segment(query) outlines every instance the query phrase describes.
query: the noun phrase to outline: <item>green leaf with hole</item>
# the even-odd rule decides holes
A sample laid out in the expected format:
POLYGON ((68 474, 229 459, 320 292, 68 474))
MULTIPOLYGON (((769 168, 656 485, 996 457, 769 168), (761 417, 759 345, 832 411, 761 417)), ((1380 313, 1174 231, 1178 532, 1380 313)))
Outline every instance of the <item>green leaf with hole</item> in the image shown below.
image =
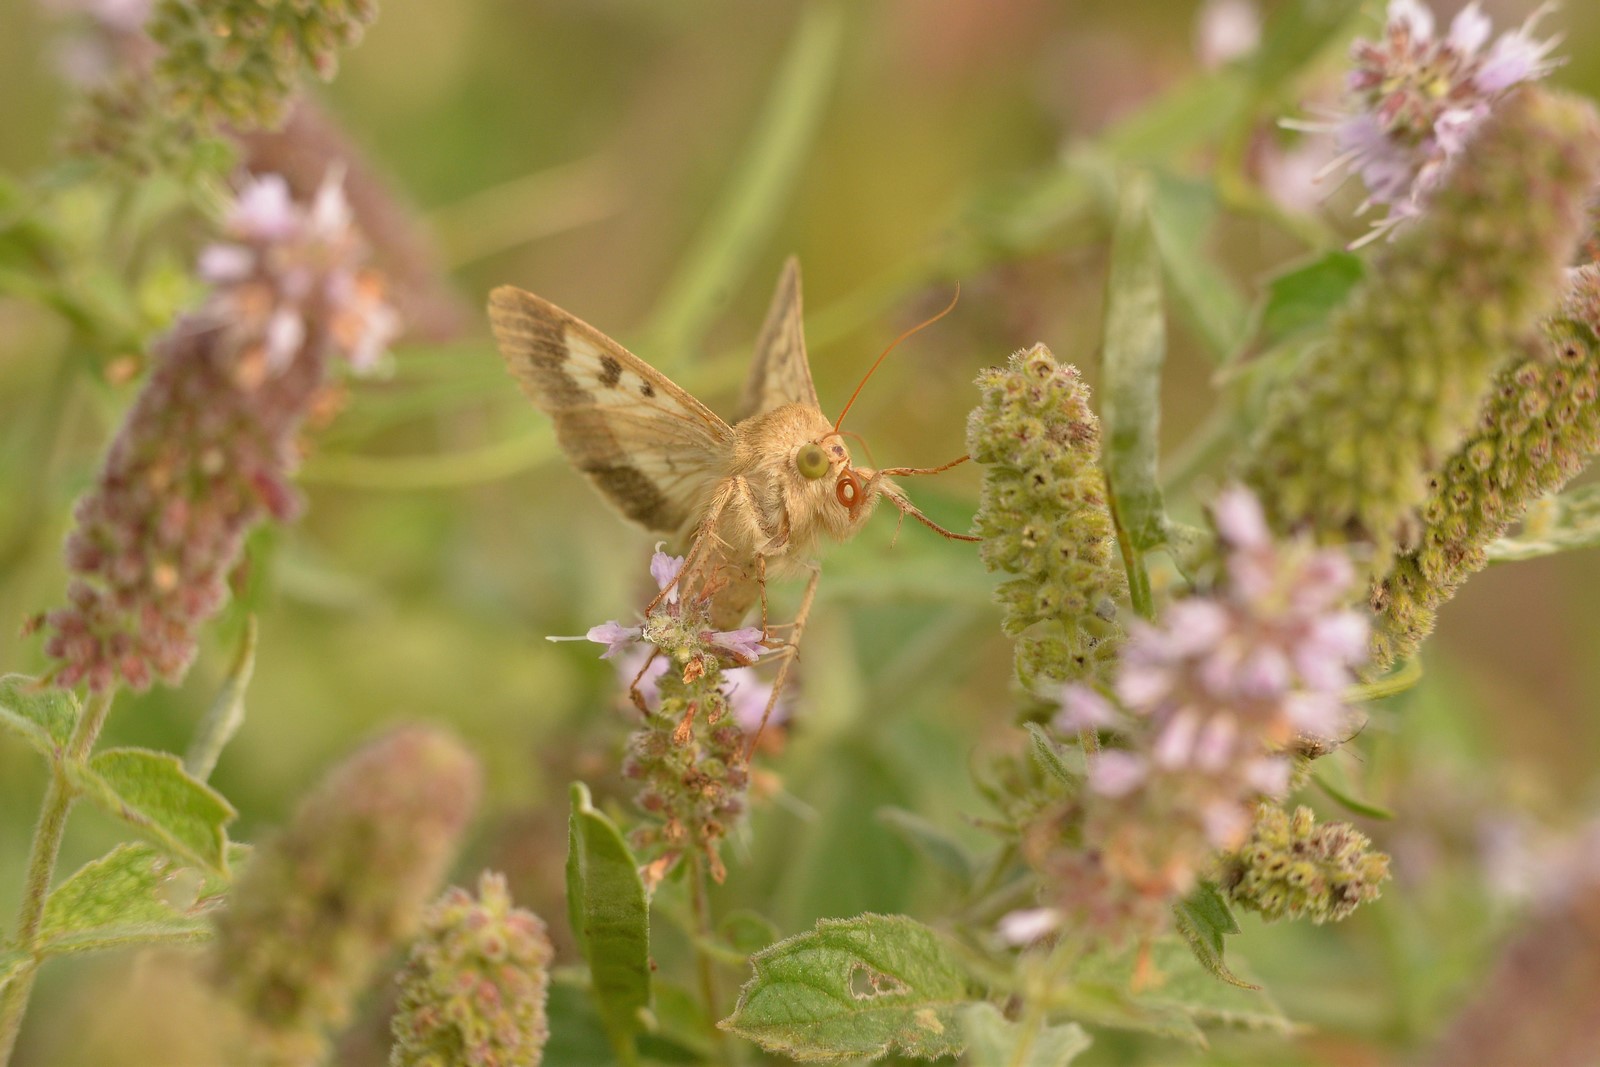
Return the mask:
POLYGON ((54 759, 65 749, 78 719, 79 709, 71 693, 41 683, 38 679, 16 674, 0 676, 0 726, 20 736, 44 756, 54 759))
POLYGON ((1213 976, 1238 987, 1253 990, 1259 988, 1235 975, 1224 963, 1224 937, 1239 933, 1240 929, 1225 899, 1214 882, 1202 882, 1191 894, 1174 907, 1177 929, 1194 954, 1196 960, 1213 976))
POLYGON ((966 1067, 1065 1067, 1090 1046, 1092 1040, 1081 1027, 1072 1023, 1056 1026, 1044 1026, 1030 1036, 1020 1024, 1006 1019, 992 1003, 982 1002, 966 1006, 960 1015, 967 1044, 966 1067))
POLYGON ((171 754, 136 748, 118 748, 99 753, 87 764, 66 764, 66 771, 73 784, 85 797, 111 815, 129 824, 142 836, 175 859, 197 865, 208 872, 225 877, 228 873, 225 826, 237 816, 232 806, 215 790, 186 773, 177 757, 171 754))
POLYGON ((566 883, 569 920, 573 934, 590 967, 593 995, 619 1058, 626 1063, 636 1063, 635 1036, 641 1028, 641 1013, 649 1007, 651 993, 649 949, 648 898, 634 858, 615 824, 594 806, 586 785, 572 784, 566 883))
POLYGON ((883 1056, 893 1051, 919 1059, 958 1054, 964 1045, 959 1012, 976 998, 973 984, 951 948, 933 930, 904 916, 866 914, 848 920, 824 919, 811 931, 791 937, 753 956, 754 977, 743 987, 735 1012, 718 1026, 776 1052, 800 1061, 829 1061, 883 1056))
MULTIPOLYGON (((179 944, 205 940, 211 935, 207 914, 221 903, 228 883, 222 878, 176 862, 164 852, 146 843, 125 844, 79 869, 52 892, 46 904, 39 933, 41 954, 48 956, 87 952, 139 944, 179 944)), ((234 846, 235 857, 244 851, 241 846, 234 846)))

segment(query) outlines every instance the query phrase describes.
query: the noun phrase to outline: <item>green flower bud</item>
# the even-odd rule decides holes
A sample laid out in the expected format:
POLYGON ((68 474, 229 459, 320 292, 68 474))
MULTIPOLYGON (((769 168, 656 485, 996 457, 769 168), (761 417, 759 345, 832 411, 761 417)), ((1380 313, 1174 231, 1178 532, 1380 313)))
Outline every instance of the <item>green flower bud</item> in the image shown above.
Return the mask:
POLYGON ((1372 850, 1370 841, 1348 823, 1329 823, 1318 827, 1311 809, 1298 806, 1292 816, 1279 807, 1260 804, 1249 839, 1224 865, 1223 882, 1235 904, 1260 913, 1267 920, 1309 918, 1316 924, 1344 919, 1359 905, 1377 898, 1380 884, 1388 878, 1388 855, 1372 850))
POLYGON ((974 459, 985 467, 983 493, 974 528, 985 539, 980 551, 988 569, 1018 576, 1003 583, 994 594, 1004 609, 1002 629, 1017 638, 1017 675, 1026 687, 1039 687, 1093 675, 1109 662, 1122 636, 1114 617, 1125 587, 1115 561, 1113 533, 1099 461, 1099 423, 1088 405, 1088 389, 1073 366, 1059 364, 1044 345, 1013 355, 1005 368, 989 368, 977 378, 982 400, 968 419, 968 447, 974 459))
POLYGON ((1429 497, 1428 473, 1472 431, 1494 373, 1554 301, 1584 227, 1585 203, 1600 178, 1600 124, 1590 103, 1529 88, 1504 99, 1452 169, 1424 217, 1394 236, 1334 324, 1328 342, 1308 356, 1298 387, 1282 393, 1260 436, 1248 475, 1278 529, 1309 529, 1321 542, 1364 542, 1372 578, 1387 572, 1397 550, 1413 542, 1418 513, 1429 497))
POLYGON ((1501 372, 1483 405, 1476 429, 1429 483, 1430 495, 1422 510, 1425 523, 1419 547, 1398 557, 1389 573, 1373 587, 1372 606, 1376 616, 1372 653, 1379 668, 1412 654, 1432 629, 1437 610, 1469 576, 1487 565, 1486 549, 1540 497, 1559 490, 1600 448, 1600 341, 1596 334, 1600 312, 1600 268, 1589 266, 1575 272, 1564 309, 1523 346, 1523 359, 1501 372))

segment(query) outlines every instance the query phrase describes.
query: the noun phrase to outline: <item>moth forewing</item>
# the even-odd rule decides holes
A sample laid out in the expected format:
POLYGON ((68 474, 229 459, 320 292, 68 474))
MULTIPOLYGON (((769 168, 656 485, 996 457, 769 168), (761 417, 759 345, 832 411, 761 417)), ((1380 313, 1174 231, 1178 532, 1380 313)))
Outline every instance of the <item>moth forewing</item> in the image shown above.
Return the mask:
POLYGON ((568 457, 626 517, 657 533, 680 534, 695 529, 717 484, 727 477, 733 454, 734 431, 700 401, 606 335, 537 296, 509 285, 493 290, 489 306, 491 324, 507 366, 536 405, 553 419, 559 445, 568 457))

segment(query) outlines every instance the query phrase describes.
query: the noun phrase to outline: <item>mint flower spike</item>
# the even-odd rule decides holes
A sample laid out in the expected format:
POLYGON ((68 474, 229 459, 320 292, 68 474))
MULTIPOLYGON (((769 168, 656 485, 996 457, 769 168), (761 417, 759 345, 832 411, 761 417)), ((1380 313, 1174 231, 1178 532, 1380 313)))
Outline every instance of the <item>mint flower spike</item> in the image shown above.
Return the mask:
POLYGON ((1100 426, 1089 406, 1089 391, 1075 367, 1059 363, 1042 343, 1012 356, 1005 367, 988 368, 977 377, 981 401, 968 417, 968 450, 984 471, 982 495, 973 530, 984 538, 979 551, 987 569, 1012 576, 994 594, 1004 608, 1002 627, 1017 639, 1016 672, 1023 685, 1044 694, 1069 681, 1096 678, 1109 669, 1123 634, 1116 619, 1126 586, 1116 557, 1104 478, 1100 468, 1100 426))
POLYGON ((1250 831, 1257 801, 1286 793, 1292 769, 1286 750, 1301 736, 1336 737, 1350 714, 1341 699, 1367 649, 1366 620, 1347 606, 1356 587, 1354 569, 1339 549, 1318 549, 1306 540, 1273 539, 1260 504, 1248 490, 1234 485, 1218 495, 1211 512, 1223 556, 1220 582, 1213 591, 1175 601, 1155 623, 1132 626, 1110 685, 1116 704, 1086 687, 1067 687, 1058 723, 1119 730, 1126 747, 1107 747, 1089 757, 1086 789, 1068 818, 1050 811, 1024 835, 1024 852, 1055 891, 1047 905, 1099 937, 1112 939, 1160 932, 1171 904, 1214 868, 1218 856, 1239 849, 1250 831), (1062 829, 1061 822, 1078 823, 1078 844, 1062 829))
POLYGON ((1417 0, 1390 0, 1384 36, 1378 41, 1359 39, 1352 45, 1352 68, 1346 80, 1346 113, 1328 121, 1287 123, 1294 128, 1332 134, 1339 154, 1329 170, 1344 168, 1359 176, 1368 192, 1357 214, 1377 206, 1387 213, 1357 245, 1394 232, 1402 224, 1421 215, 1469 142, 1503 96, 1515 86, 1541 79, 1559 64, 1549 56, 1559 41, 1535 39, 1533 26, 1552 6, 1541 7, 1520 27, 1489 44, 1492 25, 1475 0, 1458 13, 1445 36, 1436 38, 1433 14, 1417 0))
POLYGON ((301 503, 289 477, 299 461, 294 438, 323 386, 330 359, 342 356, 356 371, 370 369, 398 323, 382 297, 382 280, 364 265, 365 250, 351 223, 337 176, 330 176, 310 205, 292 202, 282 180, 270 175, 248 180, 227 213, 226 239, 201 252, 199 272, 213 286, 200 309, 179 319, 152 347, 153 370, 112 442, 93 489, 78 501, 66 547, 69 605, 48 615, 46 653, 57 660, 56 683, 104 691, 120 683, 141 691, 157 680, 176 685, 195 656, 199 628, 227 599, 227 581, 249 529, 268 518, 285 523, 297 517, 301 503))
POLYGON ((1387 572, 1398 549, 1416 543, 1418 511, 1427 499, 1429 473, 1474 427, 1495 372, 1559 296, 1564 271, 1585 231, 1585 204, 1600 179, 1600 124, 1590 103, 1527 86, 1501 100, 1437 190, 1425 215, 1380 249, 1367 276, 1332 323, 1326 341, 1305 358, 1296 388, 1282 390, 1254 444, 1245 479, 1259 495, 1274 531, 1306 531, 1323 543, 1354 543, 1366 582, 1387 572))
POLYGON ((1533 501, 1559 490, 1600 451, 1600 267, 1591 265, 1569 272, 1569 284, 1562 308, 1525 341, 1519 357, 1498 375, 1480 411, 1477 427, 1430 479, 1429 494, 1421 510, 1422 529, 1416 547, 1398 556, 1388 574, 1373 586, 1371 604, 1376 617, 1372 658, 1379 669, 1412 655, 1433 628, 1436 613, 1467 578, 1487 565, 1489 545, 1522 518, 1533 501))
POLYGON ((371 743, 337 766, 300 805, 288 826, 259 845, 217 920, 212 973, 216 984, 247 1015, 253 1031, 248 1054, 231 1062, 280 1065, 320 1063, 325 1059, 329 1033, 348 1022, 353 1006, 389 953, 418 928, 426 901, 436 893, 481 794, 481 772, 475 758, 453 736, 432 727, 401 727, 371 743))
POLYGON ((400 997, 391 1026, 395 1041, 390 1061, 391 1067, 539 1067, 548 1033, 546 998, 553 951, 543 922, 533 913, 513 906, 503 875, 486 871, 480 877, 478 898, 454 886, 428 908, 404 969, 399 977, 400 997))

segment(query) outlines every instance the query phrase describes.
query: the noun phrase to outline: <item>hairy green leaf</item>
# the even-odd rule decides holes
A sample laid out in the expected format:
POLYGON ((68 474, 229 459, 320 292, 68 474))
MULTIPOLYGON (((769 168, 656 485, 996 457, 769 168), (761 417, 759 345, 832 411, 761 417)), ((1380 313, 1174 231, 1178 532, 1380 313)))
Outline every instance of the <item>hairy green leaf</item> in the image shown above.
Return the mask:
POLYGON ((218 792, 187 774, 174 755, 145 749, 123 748, 107 750, 95 756, 87 765, 67 765, 67 772, 75 787, 97 806, 135 828, 139 833, 175 859, 193 863, 214 874, 228 876, 225 826, 237 816, 232 806, 218 792))
POLYGON ((793 936, 752 957, 754 976, 743 988, 735 1012, 718 1026, 802 1062, 881 1056, 895 1050, 906 1056, 929 1058, 958 1053, 963 1046, 958 1011, 972 999, 970 982, 958 959, 934 931, 906 917, 866 914, 848 920, 822 919, 813 931, 793 936))
POLYGON ((911 811, 896 806, 878 809, 877 820, 896 832, 929 862, 930 866, 957 888, 964 891, 973 887, 977 869, 977 860, 967 848, 946 831, 911 811))
POLYGON ((1600 485, 1592 484, 1574 489, 1533 506, 1518 535, 1500 538, 1487 547, 1487 557, 1494 563, 1527 560, 1573 550, 1600 547, 1600 485))
POLYGON ((574 937, 589 964, 594 996, 617 1054, 625 1062, 636 1061, 634 1038, 641 1026, 639 1013, 649 1007, 650 993, 648 898, 635 861, 615 823, 593 807, 590 793, 582 782, 572 784, 566 883, 569 919, 574 937))
POLYGON ((54 758, 66 747, 78 718, 78 706, 71 693, 52 687, 41 687, 40 680, 17 674, 8 674, 0 678, 0 726, 16 733, 47 758, 54 758))
POLYGON ((1254 990, 1258 988, 1234 975, 1224 963, 1224 936, 1240 933, 1240 929, 1225 898, 1214 883, 1202 882, 1190 895, 1174 907, 1177 930, 1190 947, 1196 960, 1213 976, 1241 988, 1254 990))
POLYGON ((1045 771, 1062 784, 1072 787, 1080 786, 1082 776, 1074 772, 1067 764, 1054 741, 1041 724, 1029 722, 1024 725, 1031 739, 1031 751, 1034 761, 1045 771))
POLYGON ((1085 1031, 1076 1024, 1043 1027, 1029 1036, 1020 1024, 1008 1021, 992 1003, 982 1002, 966 1006, 960 1014, 967 1045, 966 1064, 970 1067, 1065 1067, 1090 1046, 1091 1040, 1085 1031))
MULTIPOLYGON (((81 868, 50 893, 40 928, 41 954, 53 955, 100 950, 136 944, 183 943, 206 939, 211 933, 206 914, 220 903, 227 884, 223 879, 177 863, 159 849, 144 843, 125 844, 81 868)), ((244 850, 235 845, 235 857, 244 850)))

